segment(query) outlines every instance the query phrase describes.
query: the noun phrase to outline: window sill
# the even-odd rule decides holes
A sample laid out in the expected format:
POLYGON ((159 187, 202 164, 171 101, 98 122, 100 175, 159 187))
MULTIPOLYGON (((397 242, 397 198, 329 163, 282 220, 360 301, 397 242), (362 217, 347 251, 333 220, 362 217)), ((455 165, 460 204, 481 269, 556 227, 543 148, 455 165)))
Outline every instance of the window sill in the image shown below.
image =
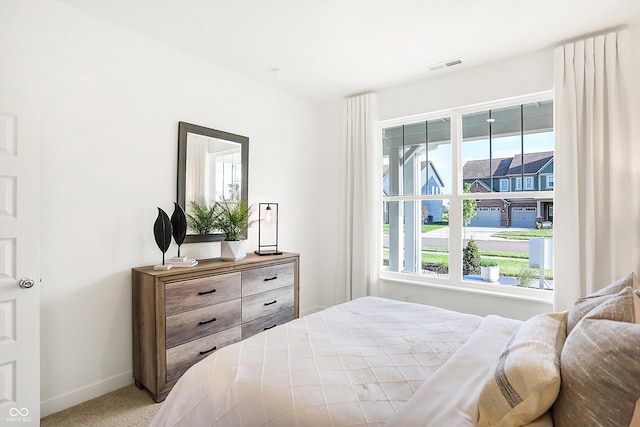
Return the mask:
POLYGON ((407 274, 408 273, 380 272, 380 279, 384 281, 421 286, 450 291, 493 296, 504 298, 535 302, 540 303, 553 304, 553 290, 543 290, 531 288, 524 288, 513 286, 499 285, 479 282, 477 283, 459 280, 455 281, 448 279, 407 274))

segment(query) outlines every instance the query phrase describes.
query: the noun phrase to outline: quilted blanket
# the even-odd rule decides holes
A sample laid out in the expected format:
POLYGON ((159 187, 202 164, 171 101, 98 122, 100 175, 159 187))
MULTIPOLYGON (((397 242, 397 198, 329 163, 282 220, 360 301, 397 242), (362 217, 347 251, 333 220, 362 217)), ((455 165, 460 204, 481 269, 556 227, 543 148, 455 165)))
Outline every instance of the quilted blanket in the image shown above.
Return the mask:
POLYGON ((195 365, 182 376, 161 407, 151 426, 339 426, 384 425, 411 397, 469 338, 480 325, 484 318, 423 305, 370 297, 365 297, 300 318, 222 349, 195 365))

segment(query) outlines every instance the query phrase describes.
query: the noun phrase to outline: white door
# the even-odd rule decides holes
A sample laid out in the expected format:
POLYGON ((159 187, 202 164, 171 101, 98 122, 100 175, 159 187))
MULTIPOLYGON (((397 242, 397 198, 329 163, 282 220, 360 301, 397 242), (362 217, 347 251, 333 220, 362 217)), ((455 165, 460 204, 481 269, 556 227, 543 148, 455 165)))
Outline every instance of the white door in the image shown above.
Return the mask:
POLYGON ((0 426, 40 425, 40 345, 39 341, 40 279, 40 119, 27 114, 22 104, 27 101, 9 92, 5 84, 0 89, 0 426))

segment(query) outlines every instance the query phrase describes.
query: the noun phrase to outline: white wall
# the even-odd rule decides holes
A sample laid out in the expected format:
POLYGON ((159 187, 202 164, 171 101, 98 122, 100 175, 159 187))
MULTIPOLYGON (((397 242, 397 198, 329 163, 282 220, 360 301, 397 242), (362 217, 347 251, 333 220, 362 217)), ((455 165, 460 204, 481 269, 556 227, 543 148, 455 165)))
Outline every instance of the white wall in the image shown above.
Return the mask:
MULTIPOLYGON (((171 214, 176 193, 177 121, 186 121, 250 137, 249 203, 265 201, 280 202, 280 241, 282 250, 301 253, 301 312, 313 310, 317 304, 316 289, 320 289, 315 242, 322 231, 313 228, 315 200, 309 194, 318 185, 321 165, 314 160, 317 143, 318 107, 186 54, 101 21, 65 5, 48 1, 3 1, 0 22, 2 45, 2 85, 31 100, 29 115, 40 117, 42 124, 42 181, 41 392, 43 416, 132 382, 131 291, 130 268, 158 263, 162 257, 153 239, 152 226, 159 206, 171 214)), ((183 253, 197 257, 215 256, 219 243, 183 245, 183 253)), ((257 229, 249 230, 248 252, 256 248, 257 229)))

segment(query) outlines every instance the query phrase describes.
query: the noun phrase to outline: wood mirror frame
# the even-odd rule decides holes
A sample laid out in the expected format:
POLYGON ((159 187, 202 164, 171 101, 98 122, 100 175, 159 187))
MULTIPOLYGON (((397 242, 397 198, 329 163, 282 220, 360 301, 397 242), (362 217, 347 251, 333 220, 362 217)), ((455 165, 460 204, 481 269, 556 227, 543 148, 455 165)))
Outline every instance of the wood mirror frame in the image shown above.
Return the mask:
MULTIPOLYGON (((215 140, 221 140, 240 144, 241 152, 241 170, 240 199, 248 202, 248 160, 249 156, 248 149, 249 138, 243 136, 184 122, 179 122, 178 143, 178 163, 177 186, 177 203, 187 212, 187 203, 186 199, 187 191, 187 152, 189 137, 190 134, 202 136, 211 138, 215 140)), ((207 234, 189 234, 189 230, 184 241, 186 243, 203 242, 222 241, 225 237, 224 233, 217 231, 207 234)))

